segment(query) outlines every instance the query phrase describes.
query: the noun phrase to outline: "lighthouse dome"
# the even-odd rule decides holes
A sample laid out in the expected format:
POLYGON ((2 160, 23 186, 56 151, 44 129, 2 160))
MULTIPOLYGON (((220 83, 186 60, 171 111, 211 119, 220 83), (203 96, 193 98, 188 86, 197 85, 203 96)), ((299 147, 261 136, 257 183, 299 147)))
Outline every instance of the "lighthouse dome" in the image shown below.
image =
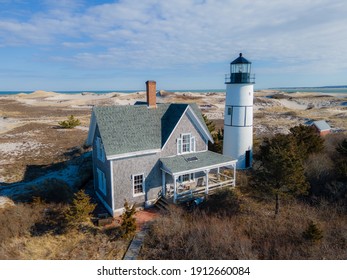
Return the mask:
POLYGON ((238 58, 231 62, 230 67, 230 74, 226 75, 226 79, 225 84, 232 83, 254 83, 254 77, 251 77, 251 62, 246 59, 242 56, 242 53, 240 53, 238 58))
POLYGON ((246 59, 242 56, 242 53, 240 53, 238 58, 231 62, 231 64, 251 64, 251 62, 246 59))

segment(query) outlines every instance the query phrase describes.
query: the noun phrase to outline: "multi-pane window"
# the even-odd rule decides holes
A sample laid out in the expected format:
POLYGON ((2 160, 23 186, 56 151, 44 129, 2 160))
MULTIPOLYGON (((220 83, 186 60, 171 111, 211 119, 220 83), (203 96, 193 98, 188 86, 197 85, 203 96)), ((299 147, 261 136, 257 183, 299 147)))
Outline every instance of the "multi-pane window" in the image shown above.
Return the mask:
POLYGON ((182 137, 182 151, 183 153, 188 152, 190 152, 190 143, 191 135, 189 134, 184 134, 182 137))
POLYGON ((179 176, 179 182, 183 183, 185 182, 189 182, 194 180, 194 173, 189 173, 191 174, 186 174, 179 176))
POLYGON ((133 189, 134 195, 141 194, 144 192, 144 176, 143 174, 139 174, 137 175, 133 175, 133 189))
POLYGON ((194 136, 193 136, 189 133, 185 134, 182 134, 180 138, 177 139, 177 154, 187 153, 191 152, 195 152, 196 145, 195 138, 194 136))

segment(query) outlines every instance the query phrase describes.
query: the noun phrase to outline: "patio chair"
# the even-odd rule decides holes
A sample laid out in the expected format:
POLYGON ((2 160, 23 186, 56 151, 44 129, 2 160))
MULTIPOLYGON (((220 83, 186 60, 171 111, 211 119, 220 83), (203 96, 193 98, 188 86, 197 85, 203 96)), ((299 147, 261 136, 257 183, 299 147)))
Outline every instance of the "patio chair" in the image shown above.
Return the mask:
POLYGON ((198 178, 197 182, 196 187, 202 187, 204 182, 204 178, 200 177, 202 178, 198 178))

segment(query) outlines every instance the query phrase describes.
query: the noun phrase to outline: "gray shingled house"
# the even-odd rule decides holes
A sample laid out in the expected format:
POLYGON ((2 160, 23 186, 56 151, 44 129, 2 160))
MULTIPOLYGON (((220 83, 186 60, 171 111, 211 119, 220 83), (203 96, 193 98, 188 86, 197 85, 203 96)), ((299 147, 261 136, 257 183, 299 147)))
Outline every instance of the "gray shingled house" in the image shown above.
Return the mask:
POLYGON ((208 141, 214 142, 196 104, 156 104, 156 85, 154 81, 147 81, 147 102, 138 103, 127 106, 95 106, 92 112, 87 144, 92 145, 93 151, 93 161, 94 185, 96 193, 104 205, 113 216, 122 212, 125 200, 140 207, 148 207, 152 205, 162 196, 176 203, 183 200, 206 194, 218 188, 235 185, 235 173, 236 161, 231 158, 208 150, 208 141))

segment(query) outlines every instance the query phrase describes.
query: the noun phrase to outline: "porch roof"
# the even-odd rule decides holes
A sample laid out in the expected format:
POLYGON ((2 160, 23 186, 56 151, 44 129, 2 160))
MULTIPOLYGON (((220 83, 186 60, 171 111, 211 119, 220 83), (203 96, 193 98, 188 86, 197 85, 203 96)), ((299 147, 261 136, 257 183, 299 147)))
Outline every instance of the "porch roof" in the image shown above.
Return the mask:
POLYGON ((227 156, 210 151, 205 151, 203 152, 191 153, 187 154, 179 155, 173 157, 161 158, 160 160, 162 163, 162 169, 167 173, 174 175, 181 175, 183 174, 201 171, 208 169, 218 168, 219 167, 236 164, 237 160, 227 156))

